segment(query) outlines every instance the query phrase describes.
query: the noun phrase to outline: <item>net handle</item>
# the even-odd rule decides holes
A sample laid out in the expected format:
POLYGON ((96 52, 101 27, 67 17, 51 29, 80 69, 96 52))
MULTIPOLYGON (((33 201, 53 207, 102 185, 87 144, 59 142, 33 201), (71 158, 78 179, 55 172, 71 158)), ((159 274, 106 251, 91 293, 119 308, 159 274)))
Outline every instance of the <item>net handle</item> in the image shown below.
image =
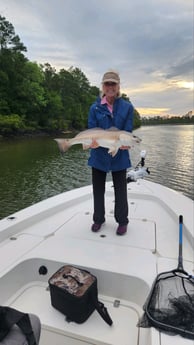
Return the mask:
POLYGON ((183 216, 181 215, 179 215, 179 250, 178 261, 178 265, 177 269, 179 270, 183 270, 183 257, 182 253, 183 239, 183 216))

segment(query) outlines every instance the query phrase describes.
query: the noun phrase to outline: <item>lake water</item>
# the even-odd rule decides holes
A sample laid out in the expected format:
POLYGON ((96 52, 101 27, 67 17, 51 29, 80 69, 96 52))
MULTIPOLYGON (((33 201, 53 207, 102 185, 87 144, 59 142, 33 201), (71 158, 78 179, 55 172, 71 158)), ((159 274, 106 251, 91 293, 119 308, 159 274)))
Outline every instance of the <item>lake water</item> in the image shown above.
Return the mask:
MULTIPOLYGON (((5 217, 21 209, 47 198, 68 190, 86 185, 91 183, 91 169, 87 166, 87 162, 89 151, 83 151, 81 147, 77 145, 73 147, 62 157, 59 153, 57 146, 52 137, 38 137, 34 138, 0 139, 0 218, 5 217)), ((146 179, 160 183, 177 191, 181 192, 192 199, 194 199, 194 125, 167 126, 154 126, 142 127, 134 132, 142 138, 142 142, 139 149, 131 152, 133 167, 140 161, 140 150, 146 150, 146 166, 149 167, 150 174, 146 179)), ((108 175, 109 180, 112 175, 108 175)))

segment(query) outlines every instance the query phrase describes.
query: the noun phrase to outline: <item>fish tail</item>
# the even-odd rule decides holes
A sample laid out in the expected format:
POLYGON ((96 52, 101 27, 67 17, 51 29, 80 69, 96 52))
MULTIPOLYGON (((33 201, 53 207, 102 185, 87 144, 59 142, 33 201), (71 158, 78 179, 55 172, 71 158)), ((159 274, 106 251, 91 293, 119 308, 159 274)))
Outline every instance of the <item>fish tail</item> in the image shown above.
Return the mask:
POLYGON ((57 142, 58 146, 58 147, 61 153, 63 153, 67 151, 69 149, 70 145, 68 140, 66 139, 62 139, 58 138, 60 139, 53 139, 57 142))

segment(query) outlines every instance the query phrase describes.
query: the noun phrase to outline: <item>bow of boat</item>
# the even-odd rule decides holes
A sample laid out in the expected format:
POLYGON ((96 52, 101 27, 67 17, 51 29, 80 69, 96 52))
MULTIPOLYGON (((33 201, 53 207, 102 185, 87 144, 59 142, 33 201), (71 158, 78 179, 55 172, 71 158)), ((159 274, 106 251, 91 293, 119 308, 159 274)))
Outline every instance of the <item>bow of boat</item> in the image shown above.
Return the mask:
POLYGON ((150 290, 153 280, 160 271, 173 269, 177 266, 178 246, 178 217, 182 213, 184 221, 184 239, 183 244, 184 268, 194 275, 194 261, 193 250, 194 246, 193 201, 178 193, 160 185, 144 180, 128 183, 129 213, 129 222, 127 234, 123 236, 116 236, 116 224, 114 218, 114 192, 111 181, 106 184, 106 222, 99 233, 94 233, 90 230, 93 210, 92 187, 88 186, 69 191, 35 204, 0 221, 0 304, 9 305, 26 312, 30 312, 38 315, 41 321, 42 328, 40 344, 68 344, 79 345, 83 344, 114 345, 170 345, 174 344, 185 345, 188 341, 178 336, 172 337, 165 334, 161 334, 153 328, 138 328, 137 324, 143 312, 143 305, 150 290), (113 320, 113 327, 106 325, 96 312, 82 325, 66 322, 64 316, 51 306, 48 285, 48 278, 64 264, 69 264, 84 268, 97 276, 98 281, 99 299, 105 303, 113 320))

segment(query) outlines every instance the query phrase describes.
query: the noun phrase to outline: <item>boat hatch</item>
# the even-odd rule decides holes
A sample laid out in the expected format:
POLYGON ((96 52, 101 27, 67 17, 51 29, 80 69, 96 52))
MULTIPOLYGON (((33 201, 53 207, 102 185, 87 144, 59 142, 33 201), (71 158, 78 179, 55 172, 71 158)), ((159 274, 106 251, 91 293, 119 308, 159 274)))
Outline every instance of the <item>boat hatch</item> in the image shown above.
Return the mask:
MULTIPOLYGON (((51 306, 50 293, 48 285, 48 280, 52 273, 56 271, 64 263, 38 259, 30 259, 20 263, 5 275, 0 278, 1 290, 0 302, 25 312, 33 313, 39 316, 42 327, 40 345, 47 345, 52 344, 59 345, 63 344, 70 345, 81 345, 85 344, 96 345, 138 345, 145 344, 146 339, 146 345, 153 345, 151 338, 152 330, 137 327, 138 321, 142 314, 142 303, 149 290, 149 286, 142 280, 136 277, 119 274, 112 272, 107 272, 95 269, 93 273, 98 276, 99 286, 99 300, 103 302, 107 308, 113 321, 113 325, 111 327, 105 323, 96 311, 91 315, 87 321, 80 325, 73 322, 67 322, 64 315, 51 306)), ((155 342, 154 345, 159 345, 159 342, 155 342)))
MULTIPOLYGON (((86 322, 81 325, 78 325, 74 323, 68 323, 63 315, 52 307, 50 303, 50 295, 46 284, 38 282, 34 282, 34 283, 24 286, 22 290, 18 291, 11 302, 11 306, 17 309, 29 310, 33 313, 38 314, 41 320, 42 326, 42 338, 49 339, 52 337, 53 332, 57 334, 57 340, 68 344, 68 338, 78 339, 75 343, 75 345, 84 343, 89 344, 107 344, 124 345, 129 344, 133 345, 138 344, 138 327, 136 327, 138 320, 138 312, 134 304, 134 306, 126 301, 120 301, 119 306, 114 306, 114 300, 105 296, 100 295, 99 298, 107 307, 114 322, 114 326, 110 327, 103 321, 96 311, 94 312, 86 322), (123 333, 122 340, 119 337, 123 333), (129 332, 125 332, 127 328, 129 332)), ((57 344, 54 337, 53 344, 57 344)))
POLYGON ((128 232, 125 236, 120 236, 122 237, 115 236, 117 225, 113 223, 111 216, 107 217, 106 223, 102 227, 99 233, 95 234, 88 230, 91 226, 91 215, 83 214, 80 212, 71 218, 63 225, 60 228, 55 234, 56 238, 72 238, 72 237, 77 238, 84 240, 100 240, 112 244, 139 248, 146 249, 150 250, 151 252, 155 252, 155 245, 156 241, 155 234, 155 226, 154 222, 146 219, 130 219, 130 222, 128 232), (82 224, 80 226, 80 219, 82 220, 82 224), (85 224, 85 227, 82 225, 85 224))

